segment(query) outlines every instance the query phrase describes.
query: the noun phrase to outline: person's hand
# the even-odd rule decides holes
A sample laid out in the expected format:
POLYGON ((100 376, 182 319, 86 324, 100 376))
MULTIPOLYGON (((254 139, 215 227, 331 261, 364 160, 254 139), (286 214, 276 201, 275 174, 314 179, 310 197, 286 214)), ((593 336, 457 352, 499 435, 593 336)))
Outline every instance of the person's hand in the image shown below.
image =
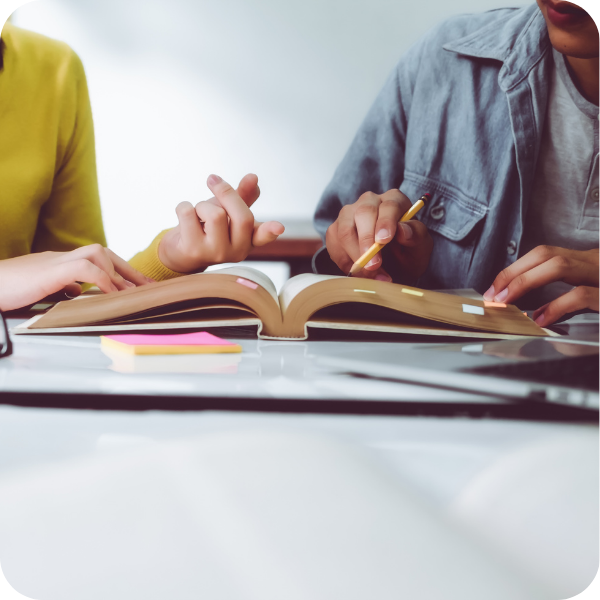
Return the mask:
POLYGON ((96 243, 68 252, 45 252, 32 254, 0 261, 0 310, 12 310, 27 306, 55 293, 62 291, 72 297, 81 294, 81 286, 76 282, 84 282, 96 285, 105 293, 115 292, 153 281, 137 271, 126 262, 111 251, 96 243))
POLYGON ((160 242, 158 252, 159 258, 164 265, 173 271, 183 273, 198 271, 210 265, 226 262, 238 262, 245 259, 252 248, 265 245, 275 240, 284 230, 283 225, 273 221, 262 223, 255 220, 250 208, 260 195, 257 176, 250 174, 242 178, 237 191, 215 174, 209 177, 207 184, 215 196, 194 206, 188 202, 181 202, 176 209, 179 225, 167 232, 160 242))
MULTIPOLYGON (((361 256, 376 242, 382 244, 389 244, 407 282, 416 280, 426 271, 433 247, 433 241, 425 225, 416 220, 400 223, 400 219, 412 206, 411 201, 396 188, 381 195, 369 192, 362 195, 355 204, 343 206, 337 220, 327 229, 326 244, 330 257, 344 273, 348 273, 356 260, 361 256)), ((379 253, 355 276, 386 281, 392 280, 382 266, 381 253, 379 253)))
POLYGON ((507 303, 512 303, 528 292, 553 282, 561 281, 577 287, 536 310, 533 316, 536 323, 541 326, 552 324, 565 314, 588 308, 598 312, 599 306, 599 250, 577 251, 556 247, 538 246, 505 269, 497 276, 489 290, 484 295, 484 299, 507 303))

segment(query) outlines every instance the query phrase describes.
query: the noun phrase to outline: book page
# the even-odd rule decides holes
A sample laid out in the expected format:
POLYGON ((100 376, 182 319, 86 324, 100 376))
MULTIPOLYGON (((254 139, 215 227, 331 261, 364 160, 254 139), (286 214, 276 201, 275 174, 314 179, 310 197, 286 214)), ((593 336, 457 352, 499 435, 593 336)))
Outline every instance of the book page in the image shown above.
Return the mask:
POLYGON ((444 337, 474 338, 481 339, 522 340, 524 336, 515 334, 507 334, 448 328, 441 325, 434 324, 425 326, 392 322, 373 322, 354 320, 337 321, 330 319, 316 318, 306 322, 306 327, 321 329, 399 334, 444 337))
POLYGON ((142 322, 111 324, 89 325, 44 328, 40 329, 34 327, 37 321, 41 319, 43 315, 37 315, 28 321, 11 329, 11 333, 18 335, 29 334, 38 335, 43 334, 68 333, 77 335, 83 333, 92 333, 103 334, 112 332, 119 333, 125 332, 182 330, 187 329, 196 330, 204 328, 238 327, 261 327, 261 320, 251 316, 247 318, 243 316, 229 317, 225 319, 212 319, 187 321, 183 320, 162 323, 150 322, 142 322))
POLYGON ((304 274, 293 278, 285 285, 280 294, 280 303, 284 320, 284 337, 297 338, 302 336, 304 323, 320 319, 339 321, 364 320, 370 311, 369 307, 377 307, 378 311, 392 311, 385 320, 396 321, 396 315, 402 320, 424 319, 434 326, 438 323, 471 330, 516 335, 544 336, 543 330, 521 312, 517 307, 509 305, 487 306, 483 301, 391 283, 362 278, 353 278, 304 274))
POLYGON ((335 279, 346 279, 345 277, 326 275, 320 275, 308 273, 298 275, 292 278, 285 283, 279 295, 279 303, 281 307, 282 314, 284 314, 291 301, 301 292, 315 283, 335 279))
POLYGON ((146 316, 150 312, 172 312, 199 306, 210 306, 210 298, 217 305, 241 303, 260 317, 266 327, 268 322, 269 330, 276 331, 281 320, 281 314, 277 295, 273 284, 264 274, 252 269, 241 267, 232 267, 213 272, 189 275, 124 290, 117 293, 94 295, 79 300, 60 302, 43 315, 41 319, 30 327, 37 329, 98 325, 126 317, 146 316))
POLYGON ((265 289, 272 297, 277 305, 279 305, 279 300, 275 286, 267 275, 255 269, 248 267, 241 266, 238 266, 212 270, 206 274, 223 274, 232 275, 249 280, 265 289))

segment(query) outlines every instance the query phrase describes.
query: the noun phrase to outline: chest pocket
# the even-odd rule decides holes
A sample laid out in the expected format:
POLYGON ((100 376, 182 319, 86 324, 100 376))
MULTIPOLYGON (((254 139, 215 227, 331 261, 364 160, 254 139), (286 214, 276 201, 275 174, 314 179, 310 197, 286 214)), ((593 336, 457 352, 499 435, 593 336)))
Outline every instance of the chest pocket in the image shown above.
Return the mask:
POLYGON ((472 199, 456 189, 426 177, 407 172, 400 190, 414 201, 426 193, 433 195, 427 206, 420 212, 418 218, 428 227, 434 242, 434 248, 428 269, 418 284, 428 288, 443 289, 468 287, 469 273, 475 249, 489 208, 472 199))

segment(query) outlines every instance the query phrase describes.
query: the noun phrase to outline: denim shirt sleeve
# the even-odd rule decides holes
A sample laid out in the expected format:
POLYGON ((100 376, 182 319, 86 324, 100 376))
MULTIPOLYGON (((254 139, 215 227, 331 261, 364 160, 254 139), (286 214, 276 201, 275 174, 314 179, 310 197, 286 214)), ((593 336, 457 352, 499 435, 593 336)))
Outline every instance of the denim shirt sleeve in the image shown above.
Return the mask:
MULTIPOLYGON (((324 192, 315 212, 314 221, 315 227, 324 241, 327 229, 337 218, 342 207, 356 202, 363 193, 368 192, 382 193, 391 189, 398 189, 402 183, 407 122, 410 97, 410 69, 415 66, 414 56, 415 52, 409 52, 400 62, 388 78, 360 127, 349 149, 335 172, 332 180, 324 192)), ((323 247, 315 256, 313 262, 313 270, 318 273, 335 274, 342 274, 323 247)))
MULTIPOLYGON (((318 203, 314 217, 314 225, 325 243, 326 230, 337 218, 342 207, 356 202, 364 192, 384 193, 389 190, 401 188, 405 175, 405 156, 410 113, 414 89, 422 59, 427 60, 428 48, 437 37, 441 26, 432 30, 405 53, 387 79, 362 123, 342 161, 318 203)), ((313 257, 313 269, 314 273, 341 275, 341 270, 333 263, 325 246, 313 257)), ((401 281, 401 275, 397 270, 393 256, 385 248, 382 253, 384 266, 395 281, 401 281)))
POLYGON ((314 219, 315 227, 324 240, 327 229, 336 219, 343 206, 355 203, 362 194, 368 191, 379 193, 401 186, 404 168, 404 157, 407 121, 406 114, 406 98, 410 96, 407 90, 401 90, 400 79, 400 71, 405 65, 410 66, 409 56, 406 56, 390 75, 356 134, 351 145, 322 196, 315 213, 314 219))

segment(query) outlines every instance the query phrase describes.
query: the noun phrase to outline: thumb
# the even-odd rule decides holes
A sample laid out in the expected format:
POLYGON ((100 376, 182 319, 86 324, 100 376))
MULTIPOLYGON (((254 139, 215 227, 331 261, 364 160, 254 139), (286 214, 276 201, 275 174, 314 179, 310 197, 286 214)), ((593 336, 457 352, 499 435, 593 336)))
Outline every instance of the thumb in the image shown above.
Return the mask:
POLYGON ((82 287, 80 284, 73 282, 53 293, 50 293, 46 298, 51 301, 58 302, 63 301, 67 299, 72 299, 82 294, 82 287))
POLYGON ((252 245, 256 247, 263 246, 276 240, 285 230, 284 226, 280 222, 271 221, 265 223, 255 222, 252 240, 252 245))
POLYGON ((66 286, 62 291, 67 297, 74 298, 82 294, 82 286, 77 283, 71 283, 66 286))

